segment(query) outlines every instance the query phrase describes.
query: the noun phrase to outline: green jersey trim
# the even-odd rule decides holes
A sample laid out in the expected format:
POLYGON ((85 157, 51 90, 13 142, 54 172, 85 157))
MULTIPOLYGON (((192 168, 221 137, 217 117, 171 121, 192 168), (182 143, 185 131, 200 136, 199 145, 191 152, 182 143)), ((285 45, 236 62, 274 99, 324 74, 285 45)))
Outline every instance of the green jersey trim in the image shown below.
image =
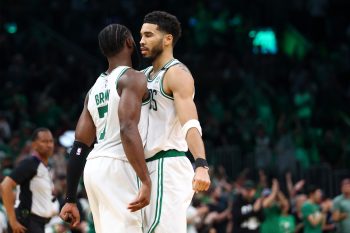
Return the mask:
POLYGON ((161 158, 158 162, 158 172, 157 193, 156 204, 155 217, 153 222, 147 233, 153 233, 155 229, 159 223, 161 215, 162 206, 163 188, 163 172, 164 162, 164 158, 161 158))
POLYGON ((153 77, 151 80, 150 73, 153 69, 153 66, 151 66, 145 69, 145 73, 147 76, 148 83, 149 82, 151 82, 156 79, 156 78, 160 71, 165 70, 163 69, 167 69, 171 66, 168 65, 170 64, 174 61, 178 61, 174 58, 170 60, 158 71, 157 72, 157 73, 153 75, 153 77))
POLYGON ((148 98, 142 101, 142 105, 146 105, 150 103, 151 98, 149 96, 148 98))
POLYGON ((185 152, 179 151, 173 149, 171 150, 165 151, 161 151, 156 154, 153 156, 147 159, 146 158, 146 162, 148 162, 169 157, 179 157, 186 156, 185 152))
MULTIPOLYGON (((161 79, 160 86, 161 94, 165 97, 171 100, 174 100, 174 97, 171 95, 167 94, 164 90, 163 86, 163 82, 165 75, 165 73, 164 74, 161 79)), ((181 63, 176 59, 173 59, 172 62, 164 66, 165 71, 166 73, 167 69, 168 69, 174 65, 179 64, 181 63)))
POLYGON ((123 74, 129 69, 130 69, 130 67, 127 67, 123 68, 116 80, 115 83, 116 89, 117 91, 118 86, 118 82, 123 74))
POLYGON ((165 92, 163 88, 163 81, 165 74, 161 79, 161 81, 159 82, 161 93, 163 96, 171 100, 174 100, 174 97, 169 95, 166 93, 165 92))

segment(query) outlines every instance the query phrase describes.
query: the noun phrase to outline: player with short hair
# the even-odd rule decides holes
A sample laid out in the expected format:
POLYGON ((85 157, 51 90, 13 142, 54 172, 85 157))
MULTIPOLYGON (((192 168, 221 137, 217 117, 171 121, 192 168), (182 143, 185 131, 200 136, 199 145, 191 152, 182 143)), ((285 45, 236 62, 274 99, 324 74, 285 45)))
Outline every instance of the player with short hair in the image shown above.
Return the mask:
POLYGON ((144 144, 146 139, 148 119, 148 95, 147 82, 144 74, 131 68, 132 64, 132 54, 136 52, 136 47, 131 32, 125 26, 118 24, 110 24, 100 32, 98 37, 100 49, 109 62, 108 70, 100 75, 86 97, 83 110, 76 127, 74 144, 70 154, 67 171, 67 194, 66 203, 62 209, 60 215, 63 220, 72 220, 72 226, 78 225, 79 219, 79 214, 75 203, 77 187, 82 172, 84 169, 84 182, 94 222, 96 233, 119 233, 123 232, 134 233, 142 233, 142 221, 140 209, 149 204, 151 189, 151 182, 144 157, 144 144), (89 148, 95 140, 94 149, 90 152, 89 148))
POLYGON ((173 49, 181 34, 181 28, 180 23, 176 17, 166 12, 160 11, 154 11, 145 16, 141 30, 141 39, 140 43, 142 56, 151 60, 152 65, 144 70, 148 80, 148 87, 151 97, 147 140, 145 150, 147 164, 152 180, 151 204, 144 209, 144 232, 171 233, 186 233, 186 211, 191 201, 194 191, 203 191, 209 189, 210 181, 208 170, 208 165, 206 161, 204 144, 201 136, 202 132, 193 98, 194 94, 194 79, 186 66, 173 57, 173 49), (189 149, 195 159, 196 168, 194 173, 193 168, 185 153, 189 149))

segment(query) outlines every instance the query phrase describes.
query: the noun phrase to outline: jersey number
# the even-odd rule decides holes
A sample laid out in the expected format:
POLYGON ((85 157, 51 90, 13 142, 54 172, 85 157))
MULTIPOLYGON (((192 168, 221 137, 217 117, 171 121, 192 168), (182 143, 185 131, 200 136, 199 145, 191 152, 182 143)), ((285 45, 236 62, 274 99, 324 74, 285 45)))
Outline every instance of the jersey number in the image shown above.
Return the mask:
MULTIPOLYGON (((108 103, 107 105, 99 107, 98 108, 99 118, 104 118, 108 112, 108 103)), ((105 136, 106 126, 107 121, 106 119, 105 126, 102 132, 100 133, 99 140, 103 140, 105 136)))
POLYGON ((157 90, 150 89, 149 91, 150 95, 150 107, 148 107, 152 110, 153 109, 155 111, 157 111, 157 103, 155 99, 154 99, 157 94, 157 90))

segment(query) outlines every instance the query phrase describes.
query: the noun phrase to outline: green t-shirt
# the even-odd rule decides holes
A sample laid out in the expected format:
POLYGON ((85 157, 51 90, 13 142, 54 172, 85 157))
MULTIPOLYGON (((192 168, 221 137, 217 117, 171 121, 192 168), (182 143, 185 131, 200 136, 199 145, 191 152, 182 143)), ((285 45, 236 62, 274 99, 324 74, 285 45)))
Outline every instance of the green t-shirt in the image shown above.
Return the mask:
POLYGON ((322 233, 322 223, 321 221, 318 225, 314 226, 309 222, 308 217, 308 216, 313 215, 321 214, 319 205, 309 202, 311 201, 306 201, 303 205, 301 210, 302 212, 304 227, 304 233, 322 233))
POLYGON ((295 231, 295 217, 291 215, 281 215, 279 219, 279 232, 282 233, 294 233, 295 231))
POLYGON ((333 202, 333 211, 335 211, 336 210, 341 212, 342 213, 347 213, 347 218, 339 222, 337 222, 337 233, 350 233, 350 199, 348 198, 346 198, 342 195, 340 195, 336 197, 333 202))
POLYGON ((264 218, 265 216, 263 223, 262 223, 260 232, 263 233, 280 233, 279 228, 277 227, 279 223, 279 219, 281 211, 280 207, 276 204, 273 204, 271 207, 267 208, 264 209, 264 218))

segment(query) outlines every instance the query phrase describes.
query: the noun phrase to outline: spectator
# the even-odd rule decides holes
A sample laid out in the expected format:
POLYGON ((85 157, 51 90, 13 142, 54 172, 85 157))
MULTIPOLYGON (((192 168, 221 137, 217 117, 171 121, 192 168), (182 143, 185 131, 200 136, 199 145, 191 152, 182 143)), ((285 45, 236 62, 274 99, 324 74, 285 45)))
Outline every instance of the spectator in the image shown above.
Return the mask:
POLYGON ((296 228, 296 224, 295 217, 292 215, 288 213, 288 208, 283 208, 282 211, 281 215, 279 218, 278 224, 279 232, 282 233, 297 233, 296 228))
POLYGON ((335 231, 335 227, 336 227, 332 218, 332 214, 331 210, 333 205, 332 199, 328 198, 324 198, 324 199, 321 204, 322 213, 324 214, 324 223, 322 228, 322 232, 325 233, 334 233, 335 231))
POLYGON ((262 200, 255 197, 256 191, 255 184, 250 180, 246 180, 242 188, 241 192, 233 203, 232 217, 233 221, 233 229, 232 233, 256 233, 260 232, 260 225, 262 221, 263 217, 262 210, 262 200))
POLYGON ((304 226, 302 212, 302 207, 306 201, 307 200, 307 196, 304 194, 300 194, 295 197, 295 205, 294 212, 292 209, 292 213, 295 218, 296 225, 295 229, 295 233, 302 233, 304 230, 304 226))
POLYGON ((342 194, 338 196, 334 199, 333 210, 333 219, 337 224, 337 233, 349 233, 350 231, 350 179, 348 178, 347 178, 343 180, 341 184, 341 188, 342 194))
POLYGON ((322 194, 321 189, 313 185, 309 185, 308 196, 308 200, 303 204, 302 209, 302 213, 304 225, 304 233, 322 233, 322 227, 324 220, 324 215, 321 213, 320 208, 320 204, 319 206, 322 196, 322 194))
POLYGON ((187 233, 198 233, 197 228, 197 226, 201 224, 202 222, 202 220, 207 213, 208 213, 209 209, 206 205, 203 205, 197 206, 196 201, 195 199, 192 204, 189 207, 187 211, 187 233))
POLYGON ((288 210, 289 206, 287 199, 285 197, 280 190, 279 185, 277 179, 273 179, 272 184, 272 188, 263 190, 262 195, 262 203, 264 215, 265 218, 263 223, 261 225, 261 233, 279 233, 280 231, 279 227, 275 227, 279 225, 279 218, 281 214, 282 210, 288 210))

